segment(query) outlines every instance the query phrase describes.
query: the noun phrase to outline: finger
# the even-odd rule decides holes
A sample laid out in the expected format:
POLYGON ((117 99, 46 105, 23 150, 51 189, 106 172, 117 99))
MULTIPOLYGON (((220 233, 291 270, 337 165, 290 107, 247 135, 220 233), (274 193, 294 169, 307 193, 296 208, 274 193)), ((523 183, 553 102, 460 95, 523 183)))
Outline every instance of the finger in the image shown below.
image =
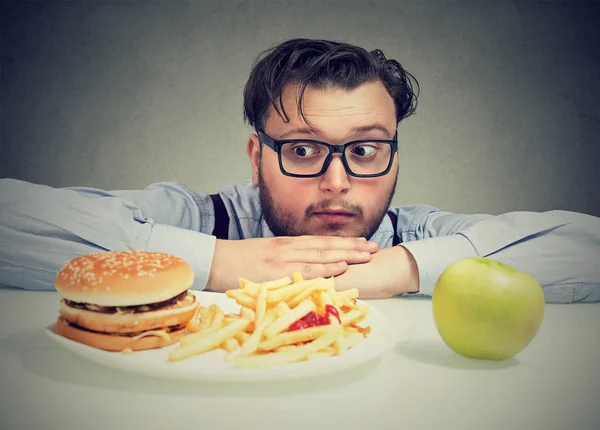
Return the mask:
POLYGON ((289 262, 312 263, 320 263, 324 264, 341 262, 344 261, 349 264, 365 263, 371 260, 372 253, 365 251, 338 249, 309 249, 305 250, 301 250, 285 255, 289 262))
POLYGON ((342 262, 319 264, 303 263, 305 264, 297 264, 293 270, 301 273, 303 279, 312 279, 320 277, 324 277, 325 278, 340 275, 346 271, 348 267, 347 263, 342 261, 342 262))
POLYGON ((375 252, 378 250, 378 246, 376 242, 369 241, 362 238, 331 236, 300 236, 293 243, 293 247, 296 249, 318 249, 331 250, 335 249, 342 250, 353 250, 371 252, 375 252))

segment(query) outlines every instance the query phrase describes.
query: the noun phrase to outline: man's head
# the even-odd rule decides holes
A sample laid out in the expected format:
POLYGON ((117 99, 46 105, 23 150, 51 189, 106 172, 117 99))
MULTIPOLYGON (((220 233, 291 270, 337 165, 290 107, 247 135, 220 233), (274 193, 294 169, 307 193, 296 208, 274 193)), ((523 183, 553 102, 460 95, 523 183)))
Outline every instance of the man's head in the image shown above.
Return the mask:
POLYGON ((294 39, 264 52, 254 66, 244 92, 244 112, 246 121, 257 131, 250 136, 247 150, 252 162, 254 184, 258 185, 265 218, 274 235, 333 235, 370 237, 376 230, 388 208, 395 190, 398 167, 396 148, 396 129, 399 122, 415 112, 417 97, 412 86, 418 82, 395 61, 388 60, 379 49, 371 52, 352 45, 320 40, 294 39))

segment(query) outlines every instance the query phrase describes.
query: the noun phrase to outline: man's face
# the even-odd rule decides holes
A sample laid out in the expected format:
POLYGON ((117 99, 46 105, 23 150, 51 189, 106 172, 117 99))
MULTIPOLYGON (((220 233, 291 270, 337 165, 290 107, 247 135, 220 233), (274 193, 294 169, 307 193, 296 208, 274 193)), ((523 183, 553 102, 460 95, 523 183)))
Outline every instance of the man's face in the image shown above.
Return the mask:
MULTIPOLYGON (((388 208, 394 193, 397 178, 398 162, 396 153, 390 172, 384 176, 373 178, 359 178, 348 175, 341 161, 341 154, 336 154, 324 174, 315 178, 299 178, 286 176, 280 171, 277 153, 263 144, 261 155, 259 139, 253 134, 248 141, 248 153, 252 162, 254 185, 258 186, 265 219, 269 227, 276 236, 323 235, 370 237, 376 230, 388 208)), ((372 139, 391 140, 396 132, 395 106, 392 99, 380 82, 369 82, 349 91, 336 88, 318 89, 306 87, 303 100, 303 110, 309 125, 302 119, 297 111, 295 85, 288 85, 283 92, 283 104, 290 120, 287 124, 272 108, 266 122, 264 132, 275 139, 311 139, 339 145, 353 140, 372 139)))

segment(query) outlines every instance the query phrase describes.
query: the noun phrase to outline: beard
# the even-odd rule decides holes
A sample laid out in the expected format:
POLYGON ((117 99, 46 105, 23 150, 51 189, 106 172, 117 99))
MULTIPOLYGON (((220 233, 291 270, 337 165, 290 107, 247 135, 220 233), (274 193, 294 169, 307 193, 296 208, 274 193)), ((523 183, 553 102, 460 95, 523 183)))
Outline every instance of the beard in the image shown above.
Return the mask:
MULTIPOLYGON (((290 236, 313 235, 316 234, 301 226, 301 221, 309 218, 311 214, 317 211, 326 209, 335 203, 336 207, 340 207, 351 212, 356 216, 363 221, 361 228, 354 237, 364 237, 368 239, 376 232, 389 207, 396 189, 397 181, 397 174, 396 174, 393 185, 386 199, 376 210, 373 216, 368 219, 364 219, 364 212, 361 206, 357 205, 353 205, 344 200, 330 199, 326 199, 314 204, 310 204, 305 210, 303 215, 303 219, 297 219, 296 215, 286 210, 282 205, 277 203, 269 187, 264 180, 261 171, 261 166, 259 162, 258 171, 259 196, 264 218, 269 228, 275 236, 290 236)), ((343 231, 344 225, 335 223, 324 224, 328 231, 337 236, 350 236, 343 231)))

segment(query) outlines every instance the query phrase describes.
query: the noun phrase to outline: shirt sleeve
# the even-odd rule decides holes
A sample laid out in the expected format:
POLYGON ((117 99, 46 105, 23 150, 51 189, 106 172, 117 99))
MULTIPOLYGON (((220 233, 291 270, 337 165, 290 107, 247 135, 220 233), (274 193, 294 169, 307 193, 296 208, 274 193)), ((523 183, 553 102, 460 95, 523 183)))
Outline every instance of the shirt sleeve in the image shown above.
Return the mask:
POLYGON ((209 194, 193 192, 182 185, 174 183, 159 183, 142 190, 133 191, 127 190, 107 191, 90 188, 56 188, 10 179, 1 179, 0 185, 0 284, 10 287, 37 290, 53 290, 56 273, 65 262, 79 255, 102 251, 123 250, 142 250, 164 252, 182 257, 193 267, 195 275, 193 289, 202 289, 206 286, 214 252, 215 238, 211 233, 214 227, 214 210, 209 194))
POLYGON ((589 302, 600 301, 600 218, 584 214, 566 211, 534 212, 511 212, 497 216, 487 215, 463 215, 431 210, 420 218, 413 228, 403 232, 403 246, 411 252, 417 262, 420 281, 420 294, 431 296, 438 278, 449 265, 463 258, 477 256, 490 258, 510 265, 535 277, 542 286, 547 303, 589 302))

